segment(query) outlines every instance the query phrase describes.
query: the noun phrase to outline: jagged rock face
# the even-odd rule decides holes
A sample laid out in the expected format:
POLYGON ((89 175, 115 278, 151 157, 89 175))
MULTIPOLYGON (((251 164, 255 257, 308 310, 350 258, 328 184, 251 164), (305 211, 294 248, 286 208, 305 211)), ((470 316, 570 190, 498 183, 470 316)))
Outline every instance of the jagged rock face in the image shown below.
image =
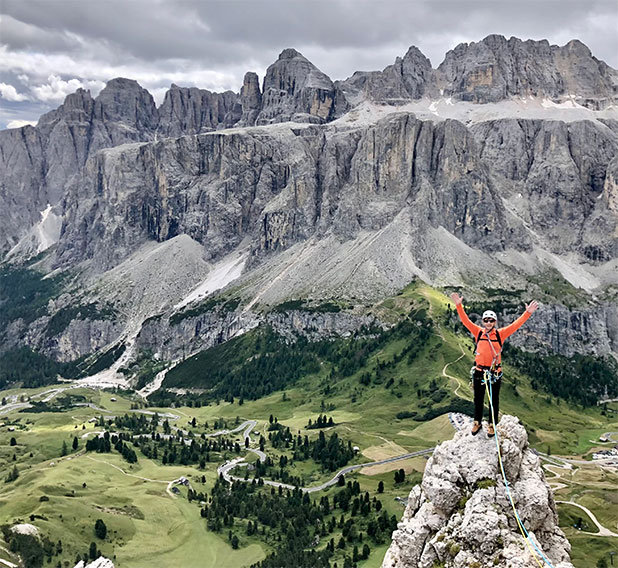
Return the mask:
MULTIPOLYGON (((157 111, 154 100, 148 91, 144 89, 134 80, 122 78, 116 78, 108 82, 106 86, 99 94, 95 102, 95 114, 104 121, 120 125, 134 129, 138 132, 152 130, 156 128, 158 120, 157 111)), ((113 145, 117 145, 119 141, 114 141, 113 137, 121 133, 113 129, 111 132, 113 145)))
POLYGON ((215 257, 234 249, 250 231, 255 230, 264 206, 275 197, 288 182, 290 166, 289 146, 243 134, 214 134, 169 139, 153 144, 144 144, 103 151, 87 164, 82 181, 74 185, 67 200, 65 231, 60 239, 57 256, 59 264, 70 265, 85 259, 93 259, 100 268, 106 269, 120 262, 148 240, 164 241, 184 233, 204 245, 206 257, 215 257))
POLYGON ((268 68, 264 80, 262 92, 262 107, 255 124, 267 124, 292 120, 299 122, 323 123, 332 120, 337 113, 341 114, 345 109, 345 105, 331 80, 297 51, 291 48, 283 51, 280 55, 278 60, 268 68), (338 102, 340 107, 336 108, 338 102))
MULTIPOLYGON (((268 290, 245 287, 270 305, 291 297, 343 296, 371 300, 392 293, 418 276, 433 284, 525 288, 528 275, 544 269, 542 259, 561 262, 568 256, 594 270, 585 289, 618 282, 610 273, 618 256, 618 122, 609 118, 572 122, 504 118, 467 126, 455 120, 420 120, 409 112, 393 113, 379 121, 373 120, 386 106, 367 103, 356 114, 369 112, 369 119, 330 121, 363 98, 391 102, 444 95, 480 102, 527 94, 562 97, 576 89, 581 103, 599 107, 612 93, 616 72, 592 58, 586 48, 574 41, 563 48, 493 36, 480 43, 455 48, 437 73, 415 47, 382 72, 360 73, 337 85, 296 51, 287 49, 269 69, 261 93, 256 74, 247 73, 240 95, 172 87, 158 111, 148 93, 132 80, 113 79, 95 100, 83 89, 68 97, 60 108, 42 117, 38 126, 0 132, 0 253, 13 248, 14 258, 40 250, 39 213, 52 203, 54 224, 65 220, 49 266, 67 268, 83 263, 90 276, 132 261, 135 252, 182 237, 194 240, 193 262, 170 289, 167 300, 173 304, 184 298, 182 288, 200 282, 209 265, 237 248, 250 251, 245 267, 268 290), (281 278, 256 274, 264 267, 278 266, 281 278), (271 124, 290 120, 316 124, 271 124)), ((564 355, 579 351, 599 353, 616 352, 618 320, 615 310, 594 306, 571 315, 557 308, 526 347, 551 348, 564 355)), ((120 331, 97 324, 80 331, 88 338, 74 347, 70 329, 54 343, 35 331, 27 342, 61 359, 83 351, 120 331)), ((126 321, 151 316, 158 297, 139 303, 139 293, 120 293, 118 303, 141 305, 126 321)), ((346 325, 323 321, 323 325, 342 330, 346 325)), ((45 239, 56 241, 56 224, 45 239)))
POLYGON ((94 100, 88 91, 81 89, 67 97, 63 105, 41 117, 36 128, 29 127, 0 131, 0 206, 4 212, 0 230, 0 252, 5 252, 38 221, 39 214, 48 204, 57 205, 66 194, 66 189, 89 158, 100 149, 135 141, 152 139, 158 122, 157 111, 151 95, 134 81, 126 79, 113 79, 94 100))
POLYGON ((463 125, 453 120, 440 123, 422 122, 407 114, 386 119, 368 130, 339 133, 305 132, 303 136, 268 137, 260 133, 209 134, 103 151, 88 163, 82 179, 74 185, 66 200, 65 227, 58 246, 57 261, 64 266, 92 257, 103 268, 115 265, 148 239, 162 241, 184 233, 206 246, 212 258, 230 251, 246 236, 251 236, 255 256, 286 248, 316 232, 323 235, 330 230, 349 239, 361 231, 385 228, 407 204, 415 211, 410 223, 421 230, 442 225, 468 245, 491 251, 509 247, 527 249, 530 241, 520 226, 510 220, 481 160, 474 139, 463 125))
POLYGON ((71 321, 63 332, 52 337, 45 336, 45 327, 41 324, 46 324, 49 318, 43 318, 42 320, 29 327, 21 342, 26 345, 44 354, 51 359, 62 362, 75 361, 81 357, 95 352, 116 341, 124 329, 124 322, 117 320, 103 320, 75 319, 71 321))
POLYGON ((491 164, 497 183, 508 191, 504 195, 508 200, 509 206, 536 231, 546 236, 545 243, 552 252, 564 255, 578 249, 589 262, 605 262, 618 256, 618 219, 610 206, 613 185, 607 171, 618 152, 618 133, 588 121, 569 123, 550 121, 505 119, 486 122, 473 126, 471 130, 480 147, 481 156, 486 163, 491 164))
POLYGON ((5 253, 13 247, 27 230, 39 220, 39 212, 44 210, 47 204, 47 196, 43 190, 44 184, 44 153, 43 142, 38 130, 30 126, 20 128, 0 131, 0 209, 2 213, 2 222, 0 222, 0 254, 5 253))
POLYGON ((608 165, 603 190, 603 200, 609 210, 618 213, 618 157, 611 159, 608 165))
POLYGON ((65 202, 65 227, 58 246, 57 262, 65 266, 93 257, 102 269, 116 264, 149 239, 160 241, 185 233, 205 246, 207 256, 215 258, 235 248, 243 238, 250 237, 254 264, 265 255, 286 248, 311 236, 333 234, 352 239, 362 231, 377 231, 388 225, 407 207, 413 212, 409 220, 410 228, 422 236, 428 227, 443 227, 467 245, 490 253, 508 248, 529 252, 534 244, 558 253, 577 252, 590 261, 603 262, 618 256, 615 213, 608 208, 613 195, 611 180, 606 182, 606 170, 618 149, 617 136, 610 130, 588 122, 571 123, 506 120, 483 123, 470 129, 453 120, 436 123, 418 120, 402 112, 367 128, 342 131, 313 127, 281 133, 254 132, 214 133, 104 151, 88 162, 81 179, 73 185, 65 202))
POLYGON ((127 143, 152 139, 158 123, 157 110, 152 96, 135 81, 117 77, 109 82, 94 100, 88 91, 81 89, 67 97, 64 104, 54 111, 42 116, 37 126, 43 137, 47 139, 47 158, 59 171, 56 179, 48 180, 49 188, 55 188, 64 180, 69 179, 64 170, 76 173, 76 167, 82 166, 88 157, 100 149, 127 143), (72 162, 63 164, 61 158, 67 155, 72 162))
POLYGON ((356 102, 366 99, 374 101, 391 101, 417 99, 427 95, 436 94, 435 75, 430 62, 416 47, 411 46, 403 58, 397 58, 394 64, 387 67, 382 71, 368 72, 357 71, 349 79, 337 83, 349 101, 356 102))
MULTIPOLYGON (((383 568, 431 568, 439 564, 447 568, 466 568, 470 566, 494 566, 498 568, 532 568, 538 565, 520 533, 501 473, 495 439, 488 439, 483 432, 476 437, 462 431, 457 433, 453 439, 438 446, 427 463, 421 484, 411 491, 406 509, 383 562, 383 568)), ((526 431, 516 417, 504 416, 497 427, 502 459, 512 498, 522 522, 536 546, 550 561, 555 568, 573 568, 570 559, 570 544, 558 526, 558 517, 552 492, 544 477, 539 458, 529 447, 526 431)))
POLYGON ((481 103, 494 102, 513 96, 545 96, 555 99, 572 95, 581 104, 601 109, 615 99, 618 93, 618 73, 593 57, 587 47, 575 39, 563 47, 551 46, 546 40, 538 41, 529 40, 523 41, 513 37, 508 40, 501 35, 491 35, 480 42, 460 45, 447 53, 444 61, 438 68, 446 95, 452 95, 459 99, 481 103))
POLYGON ((249 72, 245 74, 240 94, 242 110, 242 116, 238 126, 249 126, 255 124, 258 115, 262 104, 262 96, 259 85, 259 81, 257 73, 249 72))
POLYGON ((213 347, 260 325, 267 325, 273 328, 279 335, 293 341, 300 335, 316 341, 334 337, 346 337, 362 328, 381 324, 374 316, 355 315, 351 313, 324 313, 295 310, 283 313, 258 314, 254 312, 228 311, 223 304, 201 314, 188 316, 178 322, 169 318, 169 314, 152 317, 145 322, 138 336, 136 344, 138 349, 158 353, 164 360, 177 360, 190 354, 213 347))
POLYGON ((158 110, 159 118, 158 134, 168 137, 197 134, 231 126, 239 120, 241 111, 238 95, 229 90, 223 93, 213 93, 209 91, 195 88, 181 88, 173 84, 166 94, 163 103, 158 110))
POLYGON ((142 327, 136 341, 136 345, 139 350, 148 350, 159 355, 162 359, 177 360, 193 353, 213 347, 245 332, 259 325, 261 318, 256 314, 252 312, 245 313, 231 312, 215 309, 193 317, 188 317, 175 324, 171 323, 168 316, 156 316, 147 320, 142 327))

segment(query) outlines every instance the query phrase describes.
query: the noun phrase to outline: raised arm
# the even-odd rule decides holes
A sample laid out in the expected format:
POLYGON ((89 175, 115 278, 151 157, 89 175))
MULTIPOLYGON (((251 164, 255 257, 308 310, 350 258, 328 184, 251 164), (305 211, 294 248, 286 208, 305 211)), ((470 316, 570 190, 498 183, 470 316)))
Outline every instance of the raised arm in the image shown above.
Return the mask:
POLYGON ((502 339, 505 339, 511 335, 521 327, 530 317, 535 310, 539 307, 538 303, 534 300, 526 305, 526 309, 522 315, 516 320, 508 326, 499 329, 499 332, 502 339))
POLYGON ((455 304, 457 312, 463 324, 470 332, 475 338, 477 337, 479 332, 482 331, 482 328, 473 323, 469 318, 465 312, 463 308, 463 299, 458 293, 454 293, 450 295, 452 299, 455 304))

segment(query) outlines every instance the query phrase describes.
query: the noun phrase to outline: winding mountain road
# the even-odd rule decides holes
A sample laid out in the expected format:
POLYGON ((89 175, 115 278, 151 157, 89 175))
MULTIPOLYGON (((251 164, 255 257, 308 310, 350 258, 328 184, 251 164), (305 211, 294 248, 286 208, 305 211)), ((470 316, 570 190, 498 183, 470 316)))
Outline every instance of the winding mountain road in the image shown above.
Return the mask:
MULTIPOLYGON (((427 449, 382 460, 348 466, 340 470, 328 481, 319 485, 311 487, 301 488, 302 492, 312 493, 324 490, 328 487, 336 484, 341 476, 351 472, 365 467, 384 464, 419 456, 433 453, 434 448, 427 449)), ((243 458, 237 458, 221 466, 217 469, 217 473, 222 476, 228 483, 232 483, 233 481, 252 482, 252 480, 247 480, 231 475, 230 471, 237 467, 243 467, 248 465, 243 458)), ((296 486, 279 482, 268 480, 263 480, 264 484, 291 490, 296 488, 296 486)))
POLYGON ((585 511, 592 521, 597 527, 600 531, 598 533, 594 533, 590 532, 580 531, 581 533, 590 535, 594 536, 613 537, 618 537, 618 534, 615 533, 607 529, 600 524, 593 513, 587 508, 575 502, 571 501, 556 501, 556 503, 568 504, 579 508, 585 511))

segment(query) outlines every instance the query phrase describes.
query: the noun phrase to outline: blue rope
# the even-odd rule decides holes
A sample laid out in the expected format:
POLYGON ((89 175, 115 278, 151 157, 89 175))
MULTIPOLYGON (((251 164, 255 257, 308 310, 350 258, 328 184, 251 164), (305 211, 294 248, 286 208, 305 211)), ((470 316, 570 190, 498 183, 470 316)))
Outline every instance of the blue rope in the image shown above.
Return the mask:
POLYGON ((538 548, 534 542, 530 537, 528 532, 525 527, 518 514, 511 495, 508 481, 506 477, 500 453, 499 442, 493 407, 492 396, 492 389, 491 382, 488 382, 489 388, 489 403, 491 411, 491 416, 495 434, 495 439, 498 455, 500 467, 504 481, 507 494, 512 505, 517 519, 529 542, 531 542, 535 549, 548 566, 554 568, 552 564, 538 548))

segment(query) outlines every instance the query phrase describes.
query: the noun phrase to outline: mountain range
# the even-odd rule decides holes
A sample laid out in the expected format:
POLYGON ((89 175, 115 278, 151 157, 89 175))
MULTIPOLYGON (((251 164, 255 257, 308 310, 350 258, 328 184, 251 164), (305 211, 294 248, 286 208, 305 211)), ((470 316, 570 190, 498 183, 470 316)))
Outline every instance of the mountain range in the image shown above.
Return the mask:
POLYGON ((105 354, 114 361, 113 372, 144 351, 170 361, 222 342, 266 322, 282 333, 347 335, 368 325, 387 325, 371 307, 417 278, 442 289, 460 288, 471 302, 489 301, 502 317, 511 317, 533 296, 545 305, 515 343, 531 351, 618 355, 618 72, 596 58, 576 39, 562 47, 494 35, 450 50, 436 70, 415 46, 382 71, 357 72, 344 81, 333 81, 293 48, 285 49, 267 71, 261 87, 256 73, 247 73, 239 93, 172 86, 158 108, 150 94, 132 79, 113 78, 96 98, 81 88, 33 126, 0 131, 0 251, 5 275, 19 273, 29 282, 37 281, 32 298, 15 286, 4 286, 0 302, 23 307, 7 315, 1 343, 3 352, 25 346, 61 363, 105 354))

